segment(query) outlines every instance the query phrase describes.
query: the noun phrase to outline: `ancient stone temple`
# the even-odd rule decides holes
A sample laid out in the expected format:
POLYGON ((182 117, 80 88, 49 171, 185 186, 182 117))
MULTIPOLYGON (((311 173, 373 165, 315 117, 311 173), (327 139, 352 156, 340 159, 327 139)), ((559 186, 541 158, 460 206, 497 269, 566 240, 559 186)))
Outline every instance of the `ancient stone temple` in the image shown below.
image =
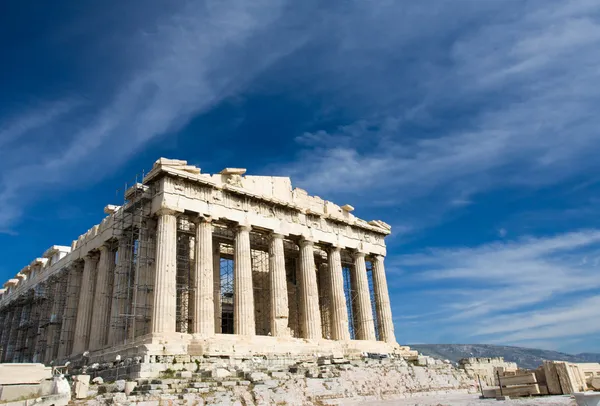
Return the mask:
POLYGON ((58 363, 86 358, 90 363, 113 359, 117 355, 149 362, 158 355, 226 355, 385 352, 403 352, 395 338, 384 264, 386 250, 384 239, 391 227, 382 221, 364 221, 353 216, 351 205, 340 206, 293 187, 288 177, 245 176, 245 169, 228 168, 215 175, 202 174, 200 169, 181 161, 161 158, 143 179, 126 190, 124 205, 105 207, 106 218, 68 246, 53 246, 7 281, 0 293, 0 361, 58 363))

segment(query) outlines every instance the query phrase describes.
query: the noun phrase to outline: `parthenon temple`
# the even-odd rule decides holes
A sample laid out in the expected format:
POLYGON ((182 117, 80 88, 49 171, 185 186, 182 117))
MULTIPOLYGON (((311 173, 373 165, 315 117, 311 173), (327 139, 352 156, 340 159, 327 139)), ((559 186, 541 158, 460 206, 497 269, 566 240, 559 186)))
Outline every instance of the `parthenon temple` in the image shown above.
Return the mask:
POLYGON ((408 349, 396 343, 384 263, 386 252, 384 239, 392 230, 384 221, 364 221, 354 216, 350 205, 339 206, 292 186, 288 177, 245 176, 246 169, 227 168, 217 174, 205 174, 185 161, 160 158, 146 175, 124 191, 124 204, 105 206, 106 217, 68 246, 54 245, 6 282, 0 292, 0 362, 36 362, 55 364, 87 358, 91 362, 102 362, 118 355, 152 362, 152 357, 168 355, 223 355, 396 352, 408 349))

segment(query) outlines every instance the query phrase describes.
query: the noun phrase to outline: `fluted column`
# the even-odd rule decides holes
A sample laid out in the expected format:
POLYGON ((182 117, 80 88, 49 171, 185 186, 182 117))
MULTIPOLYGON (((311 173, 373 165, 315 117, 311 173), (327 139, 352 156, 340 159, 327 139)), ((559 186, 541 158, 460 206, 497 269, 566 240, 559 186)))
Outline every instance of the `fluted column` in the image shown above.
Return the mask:
POLYGON ((10 320, 11 313, 8 309, 4 308, 0 314, 0 362, 2 362, 5 354, 6 348, 5 338, 9 333, 10 328, 6 320, 10 320))
POLYGON ((331 297, 330 303, 331 323, 331 338, 334 340, 350 340, 348 316, 347 306, 343 283, 343 273, 341 261, 341 249, 338 247, 334 247, 329 250, 328 257, 328 261, 330 276, 329 280, 331 297))
POLYGON ((211 218, 207 217, 198 218, 196 225, 195 252, 195 279, 194 283, 195 291, 194 300, 195 300, 193 320, 193 333, 209 336, 215 334, 214 287, 212 229, 211 218))
POLYGON ((164 208, 158 212, 156 252, 156 263, 154 287, 154 298, 152 316, 152 322, 151 333, 176 333, 176 299, 177 295, 176 286, 176 256, 177 226, 176 211, 164 208))
POLYGON ((53 342, 57 316, 56 311, 58 307, 58 303, 60 299, 58 285, 59 285, 56 275, 49 280, 48 290, 50 294, 49 296, 46 322, 45 333, 45 342, 43 350, 42 363, 48 364, 52 359, 52 353, 54 342, 53 342))
POLYGON ((213 244, 213 288, 214 310, 214 316, 215 332, 219 334, 222 333, 222 317, 221 294, 221 287, 220 264, 220 243, 213 244))
POLYGON ((322 338, 321 318, 320 314, 316 268, 314 257, 313 242, 305 239, 300 240, 300 270, 299 274, 300 314, 300 324, 302 337, 308 339, 318 339, 322 338))
POLYGON ((14 359, 16 347, 16 340, 18 332, 18 325, 20 321, 22 310, 22 306, 15 305, 11 319, 10 327, 10 331, 7 344, 5 348, 6 352, 5 358, 4 362, 14 362, 14 359))
POLYGON ((16 345, 15 350, 15 362, 24 362, 24 356, 27 338, 27 329, 26 327, 30 320, 31 312, 31 303, 27 302, 23 307, 20 320, 18 329, 16 345))
POLYGON ((356 334, 356 338, 360 340, 376 340, 371 304, 370 299, 365 259, 365 254, 361 252, 356 252, 354 255, 354 269, 356 285, 355 288, 357 301, 356 334))
POLYGON ((255 335, 254 293, 253 290, 250 241, 249 233, 252 228, 249 226, 239 226, 237 232, 235 240, 234 259, 234 334, 245 335, 255 335))
POLYGON ((380 336, 380 340, 393 344, 397 343, 395 335, 388 289, 383 256, 377 255, 373 257, 372 267, 373 265, 373 282, 377 316, 380 336))
POLYGON ((108 344, 115 345, 124 341, 126 337, 126 332, 128 317, 127 315, 131 298, 131 293, 129 285, 129 276, 131 276, 133 247, 131 247, 128 239, 125 237, 119 240, 117 265, 114 272, 113 277, 111 305, 111 313, 109 323, 108 344))
POLYGON ((62 322, 60 336, 60 344, 58 352, 58 359, 62 360, 72 353, 76 322, 77 305, 79 300, 79 294, 81 287, 82 272, 81 265, 78 263, 73 265, 68 269, 67 296, 65 306, 62 317, 62 322))
POLYGON ((90 350, 96 350, 104 347, 107 343, 108 334, 110 323, 112 292, 111 271, 114 265, 114 253, 106 246, 104 245, 99 248, 100 253, 100 257, 98 265, 92 315, 92 322, 90 330, 90 350))
POLYGON ((99 257, 94 254, 89 254, 84 257, 84 264, 82 276, 81 287, 79 294, 75 327, 75 334, 72 353, 73 355, 82 353, 89 348, 89 336, 92 316, 95 287, 95 275, 99 257))
POLYGON ((272 336, 289 336, 289 331, 288 323, 289 315, 289 311, 287 285, 283 239, 283 235, 275 233, 271 235, 269 251, 269 265, 271 293, 271 318, 270 323, 272 336))

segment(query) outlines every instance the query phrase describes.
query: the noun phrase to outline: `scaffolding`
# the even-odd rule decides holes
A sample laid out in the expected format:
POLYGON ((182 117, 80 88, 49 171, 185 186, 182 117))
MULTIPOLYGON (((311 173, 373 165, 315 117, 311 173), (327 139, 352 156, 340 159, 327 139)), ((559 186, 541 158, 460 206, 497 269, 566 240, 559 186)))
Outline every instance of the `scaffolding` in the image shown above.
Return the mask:
POLYGON ((63 349, 62 354, 67 355, 71 354, 73 347, 79 294, 79 292, 81 285, 83 269, 81 265, 69 267, 67 275, 66 298, 64 307, 60 338, 60 348, 63 349))
POLYGON ((122 189, 117 190, 117 194, 123 194, 123 205, 114 212, 112 221, 114 247, 116 251, 112 292, 111 326, 114 330, 114 342, 125 343, 150 332, 150 326, 154 280, 155 240, 154 232, 155 222, 151 215, 151 202, 156 190, 152 185, 148 186, 142 183, 145 176, 143 172, 130 182, 126 183, 122 189))
POLYGON ((15 362, 25 362, 26 357, 28 332, 31 323, 31 319, 30 319, 33 302, 33 291, 29 291, 24 295, 23 304, 20 320, 19 321, 17 338, 15 350, 15 362))
POLYGON ((34 287, 34 322, 32 326, 31 334, 34 338, 35 345, 32 344, 31 355, 32 362, 43 362, 44 351, 46 346, 46 340, 45 327, 49 318, 48 315, 48 296, 48 282, 45 281, 38 284, 34 287))
POLYGON ((342 249, 341 253, 342 271, 343 275, 344 295, 345 295, 348 318, 348 326, 350 335, 350 339, 354 340, 357 336, 357 328, 358 324, 356 319, 357 317, 357 292, 355 288, 356 282, 354 279, 354 264, 350 254, 346 251, 342 249))
POLYGON ((193 257, 194 256, 195 236, 196 227, 194 223, 190 222, 186 216, 178 216, 177 221, 176 267, 176 331, 182 333, 192 333, 193 301, 195 293, 193 257))
POLYGON ((34 357, 36 349, 36 344, 38 336, 38 332, 42 307, 43 301, 40 294, 40 290, 37 285, 31 290, 33 291, 32 302, 31 316, 29 326, 27 332, 27 347, 25 351, 24 358, 27 362, 34 362, 34 357))
POLYGON ((57 355, 60 338, 60 330, 62 319, 62 310, 64 309, 65 297, 65 292, 67 280, 65 273, 58 275, 54 275, 48 279, 46 287, 48 294, 48 298, 45 302, 42 308, 42 314, 38 331, 38 344, 35 349, 39 351, 39 362, 50 363, 57 355))
POLYGON ((270 299, 271 297, 269 271, 269 239, 267 235, 254 229, 250 234, 252 280, 254 304, 256 335, 271 335, 270 314, 271 304, 270 299))
POLYGON ((380 336, 379 319, 377 316, 377 312, 376 299, 374 290, 373 271, 373 265, 372 261, 368 260, 366 262, 367 276, 371 309, 373 320, 376 340, 380 340, 380 336))
POLYGON ((215 253, 219 258, 219 282, 219 298, 218 298, 220 313, 220 321, 221 329, 220 333, 225 334, 234 334, 234 322, 233 318, 234 310, 234 263, 233 259, 234 251, 233 243, 235 236, 234 231, 229 228, 227 224, 213 224, 213 244, 215 244, 215 253))
POLYGON ((302 333, 300 330, 300 288, 298 284, 298 275, 297 275, 299 256, 299 247, 295 242, 288 240, 284 240, 284 252, 288 298, 288 307, 289 311, 288 318, 288 324, 292 337, 298 338, 302 338, 302 333))
POLYGON ((331 339, 331 316, 330 312, 331 302, 330 273, 327 260, 328 256, 326 251, 320 248, 315 251, 315 256, 317 275, 318 299, 321 319, 322 337, 326 339, 331 339))

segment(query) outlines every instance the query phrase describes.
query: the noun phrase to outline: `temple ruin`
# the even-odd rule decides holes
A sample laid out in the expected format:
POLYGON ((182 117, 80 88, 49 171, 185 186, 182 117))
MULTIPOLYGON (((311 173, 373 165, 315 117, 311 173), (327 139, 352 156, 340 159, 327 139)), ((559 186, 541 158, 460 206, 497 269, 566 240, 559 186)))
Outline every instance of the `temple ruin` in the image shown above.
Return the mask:
POLYGON ((115 356, 134 357, 141 363, 152 363, 156 356, 204 356, 268 354, 310 354, 401 353, 409 350, 396 344, 384 264, 386 249, 384 239, 392 229, 382 221, 365 221, 355 217, 351 205, 340 206, 292 187, 289 177, 245 176, 245 169, 228 168, 215 175, 205 174, 185 161, 160 158, 145 176, 126 190, 123 205, 105 207, 106 217, 69 246, 53 246, 7 281, 0 291, 0 362, 76 363, 85 356, 88 363, 112 360, 115 356))

